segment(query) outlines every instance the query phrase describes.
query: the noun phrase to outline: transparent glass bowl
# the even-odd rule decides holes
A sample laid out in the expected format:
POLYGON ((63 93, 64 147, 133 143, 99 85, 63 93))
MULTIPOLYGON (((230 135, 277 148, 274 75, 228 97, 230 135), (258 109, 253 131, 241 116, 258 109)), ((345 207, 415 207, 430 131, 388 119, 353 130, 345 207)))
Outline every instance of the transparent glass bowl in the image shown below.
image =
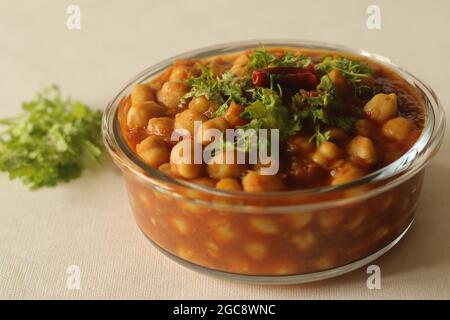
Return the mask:
POLYGON ((375 259, 394 246, 407 231, 413 220, 422 184, 425 167, 440 146, 445 128, 445 120, 443 110, 436 95, 430 87, 406 71, 393 64, 386 58, 368 52, 325 43, 294 40, 256 40, 223 44, 193 51, 173 57, 146 69, 126 84, 110 102, 104 114, 102 126, 105 145, 124 176, 132 209, 138 226, 157 248, 176 261, 192 269, 227 278, 262 283, 299 283, 323 279, 339 275, 360 267, 375 259), (167 68, 177 59, 192 59, 236 52, 260 46, 261 42, 268 47, 296 47, 343 52, 366 57, 392 69, 416 89, 423 102, 426 114, 424 130, 415 145, 399 159, 387 166, 362 178, 343 185, 305 190, 254 194, 249 193, 220 191, 169 177, 143 163, 126 144, 121 134, 118 118, 119 107, 126 102, 134 84, 147 82, 167 68))

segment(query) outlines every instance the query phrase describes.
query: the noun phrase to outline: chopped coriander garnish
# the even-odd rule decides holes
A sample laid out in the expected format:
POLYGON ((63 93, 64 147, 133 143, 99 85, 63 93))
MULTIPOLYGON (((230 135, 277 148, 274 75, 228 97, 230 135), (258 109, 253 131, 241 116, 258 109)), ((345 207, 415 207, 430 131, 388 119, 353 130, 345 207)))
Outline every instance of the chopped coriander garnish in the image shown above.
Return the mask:
POLYGON ((245 88, 249 87, 250 81, 249 77, 235 77, 228 71, 220 76, 215 76, 213 70, 202 65, 199 65, 202 72, 200 76, 190 78, 187 82, 188 86, 191 88, 189 92, 182 97, 183 102, 192 97, 199 97, 204 96, 209 100, 215 101, 220 106, 213 116, 217 117, 223 114, 231 101, 233 101, 239 104, 247 104, 247 99, 245 96, 245 88))
POLYGON ((0 120, 0 125, 6 126, 5 130, 0 133, 0 171, 8 172, 10 179, 18 178, 26 185, 33 189, 45 186, 53 186, 61 182, 69 181, 79 176, 84 166, 86 154, 96 160, 100 157, 103 147, 100 129, 101 111, 93 111, 84 104, 78 101, 74 101, 67 97, 63 98, 57 86, 53 86, 36 95, 35 99, 29 102, 23 102, 22 107, 25 112, 16 118, 0 120))
POLYGON ((329 139, 329 134, 321 133, 320 129, 322 125, 334 125, 347 131, 351 130, 356 119, 354 117, 337 115, 342 107, 342 103, 337 96, 335 87, 328 75, 324 75, 316 89, 316 95, 311 96, 307 92, 303 92, 296 94, 292 97, 293 106, 297 109, 296 119, 300 124, 306 121, 310 121, 314 126, 315 132, 311 139, 316 141, 316 144, 319 145, 329 139))
POLYGON ((336 88, 328 73, 335 69, 339 70, 353 88, 355 94, 347 98, 364 98, 372 96, 376 89, 373 85, 372 71, 366 62, 356 61, 341 57, 325 57, 320 63, 313 65, 310 56, 297 55, 289 50, 283 55, 274 55, 262 47, 255 50, 249 55, 247 65, 249 72, 246 76, 237 77, 228 71, 217 77, 210 68, 201 65, 202 74, 198 77, 193 77, 186 82, 192 88, 183 98, 184 100, 194 97, 204 96, 208 99, 217 102, 218 109, 213 113, 213 117, 223 116, 232 101, 244 107, 241 117, 249 122, 239 128, 246 130, 273 129, 280 129, 280 138, 284 140, 298 131, 307 130, 312 133, 311 139, 318 145, 330 139, 330 132, 322 129, 326 127, 337 127, 347 131, 351 131, 358 115, 359 109, 352 110, 350 105, 338 95, 336 88), (290 79, 295 77, 295 68, 304 71, 301 75, 311 83, 311 79, 305 76, 306 72, 311 73, 311 78, 316 78, 314 83, 309 87, 303 84, 298 88, 280 80, 283 76, 290 79), (280 72, 292 72, 287 75, 280 72), (282 69, 282 67, 294 69, 282 69))
POLYGON ((256 50, 249 57, 249 61, 247 65, 250 71, 263 68, 278 67, 295 67, 306 68, 311 62, 311 58, 303 55, 297 56, 291 52, 287 52, 283 57, 279 58, 276 57, 267 52, 267 50, 263 47, 256 50))
POLYGON ((276 61, 277 67, 293 67, 306 68, 310 63, 311 65, 311 58, 307 56, 302 56, 304 55, 298 56, 295 55, 291 52, 287 52, 282 58, 276 61))
POLYGON ((223 98, 220 91, 219 79, 215 76, 213 70, 208 68, 205 66, 198 64, 199 68, 201 68, 201 75, 197 77, 192 77, 187 81, 187 85, 192 89, 182 97, 182 101, 194 97, 198 97, 205 96, 209 100, 215 101, 219 104, 224 103, 223 98))
POLYGON ((252 71, 257 69, 269 67, 276 59, 277 61, 276 57, 268 53, 264 47, 262 47, 262 48, 254 50, 252 54, 249 57, 248 63, 247 64, 248 68, 252 71))
MULTIPOLYGON (((249 121, 247 124, 237 127, 246 131, 252 128, 256 133, 260 129, 278 129, 279 133, 280 139, 284 140, 295 132, 296 128, 295 124, 290 117, 288 108, 282 103, 280 96, 275 90, 264 88, 256 88, 248 90, 251 95, 252 103, 246 107, 244 112, 240 116, 249 121)), ((248 152, 249 144, 250 143, 244 142, 245 147, 248 152)))
POLYGON ((338 127, 348 132, 351 131, 357 119, 355 118, 357 117, 349 116, 335 116, 333 119, 333 124, 334 124, 338 127))
POLYGON ((242 127, 245 128, 249 128, 258 129, 262 128, 267 129, 280 129, 280 138, 285 138, 292 134, 292 129, 291 120, 289 117, 289 111, 282 102, 279 95, 276 91, 266 88, 256 88, 251 91, 254 102, 245 108, 245 111, 240 115, 250 122, 242 127))
POLYGON ((316 125, 315 128, 315 132, 311 137, 309 141, 311 142, 311 141, 315 140, 317 146, 319 146, 330 139, 330 131, 321 132, 321 130, 320 125, 316 125))
POLYGON ((247 77, 234 77, 231 72, 227 71, 222 76, 219 82, 220 86, 221 93, 226 97, 228 97, 227 101, 233 101, 237 103, 242 105, 248 103, 247 99, 245 95, 245 89, 249 88, 250 84, 250 79, 247 77))
POLYGON ((361 82, 363 78, 368 78, 372 76, 372 72, 367 63, 359 61, 350 60, 342 57, 327 57, 320 63, 315 65, 315 69, 323 73, 327 73, 333 70, 333 69, 337 69, 342 72, 347 79, 354 84, 357 84, 361 82))

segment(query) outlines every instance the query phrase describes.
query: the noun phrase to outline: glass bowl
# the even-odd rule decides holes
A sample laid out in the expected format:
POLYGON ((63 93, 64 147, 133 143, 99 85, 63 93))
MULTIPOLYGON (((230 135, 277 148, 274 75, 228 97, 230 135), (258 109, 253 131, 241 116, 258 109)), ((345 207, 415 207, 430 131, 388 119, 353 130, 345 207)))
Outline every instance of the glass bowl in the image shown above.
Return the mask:
POLYGON ((336 276, 363 266, 377 258, 394 246, 405 234, 413 221, 423 180, 425 167, 440 146, 445 128, 444 113, 437 97, 431 88, 408 72, 393 64, 387 58, 364 51, 331 44, 296 40, 256 40, 222 44, 189 52, 173 57, 148 68, 132 79, 119 91, 108 105, 103 117, 102 128, 105 145, 117 165, 123 172, 133 213, 139 227, 149 240, 166 255, 186 267, 215 276, 258 283, 285 284, 308 282, 336 276), (424 106, 426 117, 423 132, 413 147, 396 161, 355 181, 338 186, 283 192, 250 193, 221 191, 169 177, 143 163, 126 144, 119 128, 118 114, 121 105, 125 103, 134 85, 146 82, 158 75, 178 59, 193 59, 233 53, 262 45, 269 47, 295 47, 342 52, 371 59, 395 71, 416 90, 424 106))

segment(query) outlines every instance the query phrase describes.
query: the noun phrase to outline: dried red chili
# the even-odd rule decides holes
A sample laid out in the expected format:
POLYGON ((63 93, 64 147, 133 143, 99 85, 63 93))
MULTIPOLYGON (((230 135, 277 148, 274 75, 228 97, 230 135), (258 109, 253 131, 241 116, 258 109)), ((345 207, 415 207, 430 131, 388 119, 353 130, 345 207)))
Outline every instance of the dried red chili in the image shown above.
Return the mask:
POLYGON ((319 82, 317 76, 314 71, 314 69, 311 65, 306 68, 290 67, 280 67, 266 68, 255 70, 252 74, 252 81, 255 86, 261 86, 265 87, 270 86, 271 78, 274 83, 284 87, 288 87, 296 90, 301 89, 311 90, 315 88, 319 82))

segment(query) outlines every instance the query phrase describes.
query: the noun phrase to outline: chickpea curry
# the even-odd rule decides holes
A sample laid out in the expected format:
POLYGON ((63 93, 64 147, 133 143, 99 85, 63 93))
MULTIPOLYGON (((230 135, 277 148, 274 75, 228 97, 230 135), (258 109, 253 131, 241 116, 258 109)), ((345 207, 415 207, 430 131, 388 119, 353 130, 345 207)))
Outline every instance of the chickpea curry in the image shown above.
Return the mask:
MULTIPOLYGON (((144 162, 171 176, 222 190, 256 192, 293 190, 342 184, 361 177, 396 160, 410 148, 420 136, 425 117, 422 105, 412 88, 392 71, 372 61, 332 52, 287 48, 259 48, 237 54, 212 57, 203 59, 178 61, 171 67, 150 82, 136 85, 128 99, 123 103, 119 114, 122 132, 128 144, 144 162), (175 163, 174 159, 183 157, 182 147, 191 144, 193 140, 172 141, 173 131, 182 130, 192 137, 196 134, 203 147, 219 141, 205 139, 203 131, 211 128, 224 132, 228 129, 254 130, 279 129, 279 171, 273 175, 261 175, 262 164, 223 163, 212 161, 205 163, 175 163), (203 132, 194 132, 194 121, 202 122, 203 132)), ((223 154, 234 148, 224 143, 223 154)))
MULTIPOLYGON (((128 170, 124 170, 131 204, 139 227, 157 245, 179 258, 210 269, 248 275, 294 275, 330 269, 357 261, 385 248, 407 229, 413 219, 423 175, 418 174, 400 184, 365 198, 359 196, 375 190, 376 186, 364 185, 321 194, 312 192, 310 188, 339 185, 362 177, 395 161, 411 147, 419 137, 424 126, 425 112, 418 95, 408 83, 391 70, 363 57, 327 51, 296 48, 257 48, 249 51, 194 60, 178 61, 147 83, 134 85, 130 94, 119 103, 118 116, 121 132, 127 144, 145 163, 169 176, 227 192, 204 192, 197 188, 185 188, 163 191, 128 170), (194 143, 203 151, 212 145, 221 146, 212 153, 212 159, 238 151, 249 154, 248 142, 244 137, 243 146, 222 138, 229 129, 279 132, 279 158, 270 158, 269 165, 278 161, 276 174, 263 174, 268 162, 249 163, 210 161, 177 161, 188 157, 192 160, 191 148, 194 143), (210 140, 205 129, 216 129, 219 135, 210 140), (310 189, 301 196, 299 192, 281 191, 310 189), (196 131, 195 122, 202 123, 202 129, 196 131), (181 132, 179 140, 173 138, 174 132, 181 132), (278 192, 259 196, 255 192, 278 192), (334 203, 342 199, 347 201, 344 205, 334 203), (312 208, 302 204, 321 204, 312 208)), ((269 140, 267 144, 257 144, 258 149, 273 147, 275 141, 269 140)))

